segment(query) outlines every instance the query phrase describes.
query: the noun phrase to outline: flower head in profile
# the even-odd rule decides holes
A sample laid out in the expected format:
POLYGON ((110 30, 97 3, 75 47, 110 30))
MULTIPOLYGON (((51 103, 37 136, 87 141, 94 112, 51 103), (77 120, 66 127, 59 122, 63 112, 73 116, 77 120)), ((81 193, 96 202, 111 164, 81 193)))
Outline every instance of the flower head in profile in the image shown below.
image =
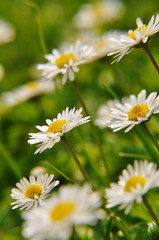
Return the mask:
POLYGON ((0 45, 1 45, 5 44, 14 40, 15 36, 15 31, 11 25, 12 24, 10 24, 6 22, 1 19, 0 20, 0 45))
POLYGON ((1 97, 3 101, 6 106, 12 106, 16 105, 20 103, 28 100, 39 95, 53 91, 55 87, 53 82, 51 81, 46 81, 43 79, 41 79, 37 81, 31 81, 27 83, 12 91, 3 92, 1 97))
POLYGON ((138 46, 139 46, 146 43, 148 41, 149 37, 158 32, 159 30, 159 14, 157 14, 156 19, 154 15, 152 17, 147 26, 142 22, 141 18, 138 17, 136 20, 137 28, 134 30, 129 30, 127 36, 123 35, 121 35, 119 39, 113 38, 111 38, 111 41, 110 50, 108 54, 109 55, 115 55, 115 59, 116 58, 114 62, 117 61, 117 62, 120 61, 123 56, 131 51, 133 47, 138 46))
POLYGON ((30 137, 30 140, 28 140, 29 145, 30 144, 34 144, 39 143, 38 148, 35 152, 35 154, 39 152, 43 152, 44 150, 48 148, 52 148, 55 144, 56 143, 60 141, 61 137, 74 128, 87 122, 90 121, 90 117, 84 117, 84 119, 82 113, 81 115, 82 109, 81 107, 79 110, 75 110, 75 106, 73 109, 69 110, 68 106, 65 111, 64 109, 61 115, 61 113, 57 114, 57 118, 53 118, 53 120, 47 119, 46 121, 47 125, 41 126, 37 126, 35 127, 41 131, 37 133, 29 133, 30 137))
POLYGON ((110 112, 111 112, 111 108, 114 107, 115 107, 116 103, 120 103, 119 102, 118 100, 110 100, 105 104, 101 105, 97 112, 97 117, 95 121, 95 124, 101 128, 104 128, 108 126, 109 125, 112 118, 110 112))
POLYGON ((156 170, 157 166, 153 163, 146 161, 148 160, 141 161, 135 160, 134 162, 134 166, 130 165, 126 166, 128 167, 122 171, 122 175, 119 178, 119 179, 118 183, 111 183, 109 189, 108 187, 105 191, 107 200, 106 208, 111 208, 115 206, 120 205, 119 209, 123 209, 126 208, 125 211, 127 214, 133 205, 134 201, 141 203, 143 199, 143 195, 147 192, 152 188, 157 187, 159 187, 159 170, 156 170))
POLYGON ((68 239, 71 235, 73 230, 73 226, 89 224, 94 226, 99 218, 103 217, 103 212, 99 208, 101 204, 100 195, 96 192, 92 192, 88 185, 81 187, 77 185, 65 185, 67 186, 62 186, 57 194, 55 194, 41 206, 28 212, 24 212, 23 216, 26 221, 25 221, 23 229, 23 236, 26 238, 40 240, 49 239, 64 240, 68 239))
POLYGON ((94 54, 93 49, 92 47, 82 43, 78 38, 75 43, 76 44, 70 44, 70 46, 60 51, 56 49, 52 49, 52 54, 48 54, 44 57, 49 61, 46 63, 42 64, 38 64, 37 68, 42 71, 42 75, 47 79, 51 79, 55 78, 58 74, 62 74, 63 76, 62 80, 62 84, 65 84, 67 77, 73 82, 75 78, 74 73, 79 71, 79 65, 82 64, 89 62, 91 58, 94 54))
POLYGON ((27 210, 34 206, 36 207, 43 202, 43 200, 49 196, 51 195, 48 193, 52 192, 50 191, 59 184, 59 181, 57 180, 52 182, 54 175, 52 175, 48 176, 47 172, 46 174, 39 173, 36 179, 34 176, 30 176, 29 178, 29 182, 25 177, 19 181, 21 182, 16 183, 17 188, 13 188, 11 191, 11 197, 17 201, 14 202, 10 204, 13 205, 14 205, 12 209, 20 208, 20 210, 24 210, 25 209, 27 210))
POLYGON ((152 92, 146 99, 146 90, 142 90, 138 95, 139 96, 132 95, 128 98, 123 99, 122 103, 116 103, 115 107, 111 108, 111 113, 110 113, 112 118, 110 122, 109 127, 113 129, 114 132, 118 131, 123 128, 126 128, 125 132, 129 131, 136 125, 149 120, 152 115, 155 114, 159 113, 159 96, 157 96, 157 92, 152 92))

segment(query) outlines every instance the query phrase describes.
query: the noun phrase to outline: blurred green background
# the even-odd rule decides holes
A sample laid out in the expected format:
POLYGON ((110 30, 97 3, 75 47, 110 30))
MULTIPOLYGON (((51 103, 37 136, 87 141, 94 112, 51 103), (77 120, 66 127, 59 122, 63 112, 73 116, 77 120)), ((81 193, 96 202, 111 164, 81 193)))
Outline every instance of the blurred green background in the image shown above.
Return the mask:
MULTIPOLYGON (((58 169, 63 172, 75 182, 84 183, 83 179, 68 152, 62 142, 56 144, 54 148, 45 151, 41 154, 34 155, 35 146, 29 146, 27 142, 29 132, 36 132, 35 125, 44 125, 47 118, 51 119, 68 106, 79 108, 80 105, 69 79, 67 83, 61 88, 51 93, 40 96, 7 109, 1 113, 0 120, 0 133, 1 141, 6 150, 19 166, 24 176, 28 177, 31 169, 38 165, 46 167, 48 172, 55 174, 55 179, 60 179, 62 185, 68 182, 46 163, 51 162, 58 169)), ((104 58, 85 65, 80 65, 80 71, 76 75, 77 84, 88 108, 92 119, 95 120, 98 108, 108 100, 113 98, 110 88, 120 97, 132 94, 137 95, 142 89, 146 89, 149 95, 152 91, 159 91, 158 75, 152 64, 144 52, 140 49, 134 49, 131 53, 124 57, 119 63, 111 64, 113 57, 104 58)), ((40 44, 38 31, 36 20, 37 13, 35 9, 25 3, 25 1, 15 0, 0 1, 0 18, 12 24, 16 32, 16 36, 14 41, 4 45, 0 46, 0 62, 4 67, 5 71, 5 75, 3 79, 0 83, 0 93, 14 89, 30 81, 37 79, 40 74, 34 70, 36 68, 36 64, 45 62, 44 55, 40 44)), ((94 142, 89 124, 86 124, 68 133, 68 139, 88 173, 95 183, 98 188, 103 192, 109 181, 117 181, 117 177, 128 163, 132 163, 134 159, 121 157, 118 152, 133 153, 149 155, 134 130, 126 134, 122 131, 114 133, 109 129, 97 129, 106 158, 111 168, 111 174, 108 180, 104 175, 103 164, 100 158, 97 147, 94 142), (100 176, 98 177, 93 166, 98 166, 100 176)), ((86 1, 60 0, 36 0, 35 2, 40 8, 41 19, 44 36, 49 54, 53 48, 58 48, 63 42, 77 34, 78 31, 73 23, 72 18, 86 1)), ((19 210, 11 210, 10 204, 12 201, 10 194, 11 188, 20 180, 16 177, 11 168, 0 152, 0 184, 1 188, 0 195, 0 240, 19 240, 23 239, 21 235, 21 225, 22 221, 19 210)), ((98 35, 110 30, 115 29, 121 30, 136 29, 135 19, 139 16, 142 18, 144 23, 148 23, 152 15, 159 12, 158 0, 122 0, 125 10, 124 14, 119 19, 97 26, 92 30, 98 35)), ((138 229, 146 229, 145 224, 143 228, 138 227, 134 230, 135 224, 139 223, 141 219, 148 220, 146 214, 142 216, 140 208, 131 212, 130 218, 123 217, 130 223, 134 224, 132 230, 135 239, 141 239, 141 235, 145 239, 149 239, 144 230, 143 233, 138 229)), ((149 46, 157 62, 159 63, 159 34, 155 34, 151 39, 149 46)), ((158 122, 159 118, 157 115, 153 117, 148 125, 152 133, 159 139, 158 122)), ((101 239, 101 234, 96 226, 96 233, 92 239, 101 239)), ((159 196, 155 195, 156 201, 159 200, 159 196)), ((87 1, 91 3, 96 1, 87 1)), ((118 239, 125 239, 121 237, 118 239)))

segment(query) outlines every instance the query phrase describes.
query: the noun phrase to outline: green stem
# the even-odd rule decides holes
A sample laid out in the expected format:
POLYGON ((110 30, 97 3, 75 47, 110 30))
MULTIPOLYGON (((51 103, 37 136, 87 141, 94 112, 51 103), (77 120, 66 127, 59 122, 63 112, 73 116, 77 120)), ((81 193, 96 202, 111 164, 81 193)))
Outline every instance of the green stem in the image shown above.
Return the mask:
POLYGON ((114 222, 118 228, 119 229, 120 229, 127 240, 133 240, 130 235, 128 229, 126 225, 122 222, 120 221, 122 220, 118 219, 119 218, 115 216, 111 210, 107 209, 111 215, 114 222))
POLYGON ((159 162, 159 155, 155 148, 152 145, 152 141, 149 140, 151 139, 147 137, 145 133, 145 131, 142 125, 142 124, 139 125, 135 127, 137 134, 141 140, 145 147, 147 151, 147 153, 148 151, 151 157, 154 161, 159 162))
POLYGON ((29 6, 33 7, 37 12, 36 21, 38 28, 39 38, 42 50, 43 50, 44 54, 46 54, 48 52, 47 49, 44 38, 43 33, 41 21, 40 12, 40 8, 36 3, 25 0, 23 0, 24 3, 29 6))
POLYGON ((147 134, 150 138, 156 147, 159 152, 159 144, 158 143, 149 130, 146 124, 143 122, 142 124, 147 134))
POLYGON ((143 200, 143 202, 150 213, 153 218, 155 222, 159 229, 159 220, 155 213, 148 202, 146 197, 144 195, 143 200))
POLYGON ((159 66, 153 56, 148 46, 148 43, 144 44, 141 44, 141 46, 144 50, 148 56, 154 66, 158 73, 159 73, 159 66))
POLYGON ((106 185, 107 180, 108 182, 108 177, 102 176, 100 167, 98 168, 97 169, 97 165, 91 158, 89 152, 90 154, 91 150, 90 151, 88 147, 86 150, 85 145, 85 143, 81 137, 77 132, 77 135, 75 130, 74 133, 74 134, 76 138, 77 138, 79 142, 82 147, 82 151, 83 151, 87 161, 91 167, 93 171, 94 172, 96 177, 98 180, 98 181, 100 184, 101 186, 101 181, 104 185, 105 187, 106 185))
MULTIPOLYGON (((106 170, 107 172, 107 174, 110 170, 110 168, 105 158, 101 145, 99 138, 96 131, 95 127, 93 123, 93 121, 90 121, 89 123, 91 127, 93 135, 99 150, 101 156, 106 170)), ((82 98, 78 88, 75 80, 73 81, 72 82, 73 86, 77 96, 78 97, 82 107, 84 111, 87 116, 91 116, 90 115, 84 102, 82 98)))
POLYGON ((112 225, 113 215, 110 215, 110 217, 106 227, 106 231, 105 235, 104 240, 109 240, 110 238, 110 234, 112 225))
POLYGON ((136 159, 148 159, 151 157, 147 155, 136 154, 128 153, 119 152, 118 156, 119 155, 121 157, 126 157, 136 159))
POLYGON ((19 179, 23 177, 23 175, 21 169, 20 169, 18 164, 14 161, 5 148, 0 141, 0 156, 1 160, 5 160, 8 165, 12 170, 12 171, 17 179, 19 179))
POLYGON ((93 183, 89 177, 85 170, 78 159, 71 146, 68 142, 65 136, 64 136, 61 138, 68 150, 72 156, 75 162, 82 174, 86 181, 91 185, 93 190, 96 191, 97 191, 93 183))
POLYGON ((47 164, 52 168, 59 174, 63 177, 68 181, 72 183, 74 182, 66 175, 61 171, 58 169, 52 164, 46 161, 47 164))

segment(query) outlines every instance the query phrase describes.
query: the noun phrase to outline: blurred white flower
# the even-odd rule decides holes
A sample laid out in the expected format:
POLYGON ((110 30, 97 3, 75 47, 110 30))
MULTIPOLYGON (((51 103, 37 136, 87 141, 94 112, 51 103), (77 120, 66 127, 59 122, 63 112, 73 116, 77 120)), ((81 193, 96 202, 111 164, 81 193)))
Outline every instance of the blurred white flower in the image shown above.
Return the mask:
POLYGON ((46 168, 45 168, 41 166, 37 166, 33 168, 32 168, 30 172, 30 175, 34 176, 38 176, 41 172, 43 175, 46 171, 46 168))
POLYGON ((30 144, 35 144, 39 143, 38 148, 35 152, 35 154, 39 152, 43 152, 45 149, 49 148, 49 149, 53 147, 56 143, 60 141, 62 136, 63 136, 68 132, 74 128, 87 122, 90 121, 90 117, 84 117, 84 119, 82 113, 81 115, 82 109, 81 107, 79 110, 75 110, 75 106, 73 109, 69 110, 68 106, 66 109, 62 111, 62 115, 60 112, 57 116, 57 118, 53 118, 53 120, 47 119, 46 121, 47 125, 41 126, 37 126, 35 127, 41 131, 37 133, 29 133, 30 137, 30 140, 28 140, 29 145, 30 144))
POLYGON ((104 216, 102 210, 98 209, 101 204, 99 193, 95 192, 92 192, 88 185, 81 187, 74 185, 65 185, 67 186, 62 186, 57 194, 53 194, 53 196, 42 205, 37 208, 27 212, 23 212, 23 218, 26 220, 23 227, 23 236, 32 240, 42 240, 46 239, 51 240, 55 239, 64 240, 71 236, 74 226, 81 225, 87 225, 85 224, 95 225, 98 219, 104 216))
POLYGON ((52 50, 52 54, 48 54, 44 56, 49 62, 42 64, 38 64, 37 68, 42 71, 42 76, 49 80, 55 78, 58 74, 62 74, 63 76, 62 80, 62 84, 65 84, 68 76, 70 80, 70 81, 74 81, 75 78, 74 73, 79 71, 79 65, 82 64, 89 62, 91 58, 94 54, 93 49, 90 45, 83 44, 78 38, 75 43, 76 44, 71 44, 60 52, 57 48, 52 50))
POLYGON ((48 176, 47 172, 46 174, 39 173, 36 179, 34 176, 30 176, 29 178, 29 182, 25 177, 19 181, 21 182, 16 183, 17 188, 12 188, 11 192, 11 197, 17 200, 10 205, 14 205, 12 209, 19 208, 20 206, 20 210, 26 209, 27 210, 34 206, 36 207, 43 202, 43 200, 49 196, 51 196, 49 194, 53 188, 59 184, 59 181, 57 180, 52 182, 54 175, 52 175, 48 176))
POLYGON ((93 47, 95 54, 93 57, 94 60, 101 58, 106 57, 110 50, 111 41, 111 37, 112 38, 120 39, 119 38, 121 34, 125 35, 123 34, 127 34, 123 31, 124 32, 115 30, 113 31, 109 31, 100 36, 97 36, 91 39, 93 40, 90 41, 90 45, 93 47))
POLYGON ((0 20, 0 45, 2 45, 9 42, 13 41, 15 38, 15 31, 11 24, 7 23, 1 19, 0 20))
POLYGON ((134 166, 130 165, 126 166, 128 167, 122 171, 122 175, 119 178, 119 179, 118 183, 111 183, 109 188, 106 189, 105 192, 107 200, 106 208, 111 208, 115 206, 120 205, 119 209, 123 209, 126 208, 124 213, 128 213, 131 208, 133 205, 134 201, 141 203, 143 199, 142 196, 152 188, 157 187, 159 187, 159 170, 155 170, 157 169, 157 165, 151 162, 150 164, 147 160, 141 161, 135 160, 134 162, 134 166))
POLYGON ((115 62, 115 61, 119 62, 124 55, 129 53, 132 49, 133 47, 137 46, 141 46, 141 44, 145 44, 148 40, 150 36, 158 32, 159 30, 159 14, 157 14, 156 19, 154 15, 151 18, 147 26, 145 25, 139 17, 136 19, 137 29, 133 30, 129 30, 127 36, 123 35, 121 35, 119 39, 113 38, 111 38, 111 41, 110 50, 108 54, 109 55, 113 55, 115 54, 114 58, 117 58, 113 61, 115 62))
POLYGON ((32 81, 27 83, 12 91, 4 92, 1 96, 3 101, 6 106, 13 106, 22 102, 30 99, 39 95, 53 91, 55 87, 53 82, 51 81, 46 81, 42 79, 37 81, 32 81))
POLYGON ((110 123, 110 121, 112 118, 110 109, 116 105, 116 104, 120 102, 117 100, 110 100, 105 104, 101 105, 97 112, 97 117, 95 121, 95 124, 101 128, 103 128, 107 127, 110 123))
POLYGON ((159 113, 159 96, 157 96, 157 92, 152 92, 146 99, 146 90, 142 90, 138 95, 139 96, 132 95, 128 98, 123 98, 122 103, 116 103, 114 107, 109 109, 111 113, 110 113, 112 120, 111 118, 110 123, 108 126, 113 129, 113 133, 114 132, 121 130, 119 129, 126 128, 125 133, 129 131, 136 125, 149 120, 152 115, 155 114, 159 113))
POLYGON ((114 0, 104 0, 102 1, 96 1, 92 4, 84 4, 79 11, 74 17, 73 20, 76 27, 80 29, 85 28, 91 28, 97 25, 107 23, 116 19, 118 19, 123 15, 124 11, 124 7, 122 3, 118 1, 114 0))

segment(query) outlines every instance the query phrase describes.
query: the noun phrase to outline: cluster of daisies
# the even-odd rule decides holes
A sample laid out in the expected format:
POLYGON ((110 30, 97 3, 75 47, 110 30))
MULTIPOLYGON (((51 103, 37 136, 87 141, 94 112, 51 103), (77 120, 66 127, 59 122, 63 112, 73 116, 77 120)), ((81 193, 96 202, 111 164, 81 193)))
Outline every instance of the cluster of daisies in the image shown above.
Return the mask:
MULTIPOLYGON (((97 191, 93 191, 89 185, 80 186, 76 185, 68 185, 59 187, 58 192, 53 190, 59 184, 59 180, 53 181, 53 175, 39 173, 36 178, 31 175, 29 181, 25 178, 21 179, 12 190, 11 197, 16 201, 12 203, 13 209, 18 208, 23 211, 22 215, 25 221, 23 227, 23 236, 32 240, 57 239, 68 239, 74 233, 74 228, 80 225, 95 225, 99 219, 105 218, 105 211, 101 209, 103 205, 105 209, 114 207, 118 205, 120 209, 124 209, 127 214, 135 201, 142 202, 144 195, 152 188, 159 187, 159 171, 156 164, 147 161, 135 160, 133 165, 129 165, 123 171, 119 179, 118 183, 111 183, 109 188, 105 189, 105 200, 104 204, 100 195, 97 191), (51 194, 51 190, 55 191, 51 194)), ((153 114, 159 113, 159 97, 156 92, 152 92, 147 98, 145 88, 137 96, 133 95, 122 99, 122 104, 119 100, 110 101, 99 109, 98 116, 95 123, 101 127, 105 127, 109 126, 114 132, 126 128, 125 132, 129 131, 136 125, 149 120, 153 114)), ((71 81, 75 81, 75 75, 79 70, 79 65, 93 61, 98 58, 97 53, 93 44, 84 44, 78 39, 75 43, 64 49, 53 49, 51 54, 45 56, 48 62, 42 64, 38 64, 38 69, 41 70, 43 79, 42 82, 25 85, 25 89, 29 88, 38 90, 36 91, 41 93, 41 85, 47 83, 46 90, 51 83, 53 88, 52 80, 58 76, 62 76, 62 84, 65 84, 68 77, 71 81)), ((46 125, 36 127, 40 132, 30 134, 29 144, 37 144, 37 149, 34 154, 43 152, 44 150, 52 148, 55 144, 64 139, 67 133, 77 127, 91 121, 90 116, 83 117, 82 112, 82 108, 78 109, 69 109, 68 107, 60 113, 55 118, 46 120, 46 125)), ((137 17, 137 29, 128 31, 128 35, 118 35, 114 34, 109 40, 109 44, 110 50, 108 55, 116 54, 117 62, 134 47, 146 44, 150 36, 159 31, 159 14, 155 17, 153 16, 147 26, 143 23, 141 19, 137 17)), ((18 93, 16 98, 14 102, 18 101, 18 93)), ((104 50, 100 52, 100 56, 105 56, 101 54, 104 50)))
MULTIPOLYGON (((12 203, 13 209, 18 208, 21 210, 29 210, 22 213, 22 215, 25 221, 23 228, 23 236, 27 238, 39 240, 50 239, 68 239, 73 233, 74 226, 83 225, 87 224, 92 225, 96 224, 98 220, 105 217, 105 213, 101 208, 102 204, 101 197, 98 192, 93 192, 90 186, 88 185, 81 187, 77 185, 68 185, 60 187, 58 193, 53 193, 51 197, 47 200, 45 200, 50 194, 51 190, 59 184, 58 180, 52 182, 54 175, 43 174, 40 172, 35 179, 35 177, 30 175, 29 181, 25 178, 22 179, 16 184, 17 188, 13 187, 11 197, 17 201, 12 203)), ((111 183, 110 188, 105 188, 106 208, 111 208, 120 204, 120 209, 126 208, 125 212, 128 213, 133 205, 134 201, 141 202, 144 194, 152 188, 159 187, 159 171, 155 164, 146 160, 142 161, 134 160, 134 166, 128 164, 127 169, 123 170, 122 174, 119 178, 118 183, 111 183)), ((48 148, 53 147, 55 143, 59 142, 62 137, 71 130, 76 127, 90 121, 90 117, 85 117, 81 114, 82 108, 78 110, 73 109, 69 110, 68 107, 63 112, 58 114, 57 117, 52 120, 47 119, 46 121, 47 125, 41 126, 36 126, 40 131, 39 133, 30 133, 31 139, 27 141, 31 144, 39 143, 38 148, 35 153, 41 152, 48 148)), ((145 91, 144 89, 137 99, 144 102, 139 102, 141 106, 147 106, 155 111, 154 107, 154 102, 157 103, 156 97, 156 93, 151 94, 145 104, 145 91)), ((136 98, 132 96, 133 101, 139 105, 136 98)))

